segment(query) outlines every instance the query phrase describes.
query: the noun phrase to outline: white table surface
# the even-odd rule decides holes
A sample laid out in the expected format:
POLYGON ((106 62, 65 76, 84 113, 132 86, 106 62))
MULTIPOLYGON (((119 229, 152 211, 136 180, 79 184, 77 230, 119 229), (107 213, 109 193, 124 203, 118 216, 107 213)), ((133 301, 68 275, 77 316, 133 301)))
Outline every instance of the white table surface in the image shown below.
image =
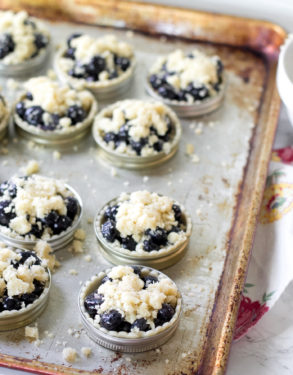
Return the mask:
MULTIPOLYGON (((293 375, 293 283, 291 283, 277 303, 247 335, 239 341, 232 345, 227 371, 227 375, 293 375)), ((230 14, 267 20, 277 23, 282 26, 288 31, 293 32, 293 0, 182 0, 148 0, 144 2, 158 3, 166 5, 170 5, 209 11, 213 12, 230 14)), ((279 125, 275 142, 275 147, 281 147, 293 145, 293 131, 284 108, 282 108, 279 121, 279 125)), ((0 368, 0 375, 23 375, 24 372, 4 368, 0 368)))

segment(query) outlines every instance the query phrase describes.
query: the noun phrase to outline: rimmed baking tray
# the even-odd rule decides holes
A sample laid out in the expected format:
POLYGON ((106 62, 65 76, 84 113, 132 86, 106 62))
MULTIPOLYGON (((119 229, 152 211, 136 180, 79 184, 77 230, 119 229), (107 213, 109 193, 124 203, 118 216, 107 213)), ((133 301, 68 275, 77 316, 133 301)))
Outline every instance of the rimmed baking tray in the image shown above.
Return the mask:
MULTIPOLYGON (((89 138, 76 149, 63 155, 60 161, 52 163, 49 151, 31 148, 19 140, 16 146, 10 141, 9 146, 11 150, 5 158, 9 163, 0 168, 5 179, 18 170, 24 155, 42 160, 42 174, 47 167, 57 177, 66 177, 85 199, 85 218, 82 225, 87 229, 86 250, 93 256, 94 262, 83 264, 83 257, 74 257, 65 250, 59 253, 62 259, 62 268, 54 274, 51 299, 47 310, 39 321, 40 332, 53 331, 55 336, 49 339, 43 335, 44 343, 38 348, 25 342, 21 332, 0 337, 0 360, 0 365, 46 374, 152 374, 156 373, 218 375, 225 371, 242 289, 248 264, 258 212, 260 206, 280 105, 275 83, 275 74, 279 48, 286 37, 285 31, 278 26, 267 22, 161 6, 123 1, 82 0, 60 1, 27 0, 16 2, 38 17, 45 16, 55 21, 51 28, 55 40, 78 30, 87 30, 95 35, 112 32, 129 40, 137 49, 139 61, 143 61, 136 71, 136 83, 129 92, 129 97, 146 97, 142 82, 149 64, 157 55, 179 47, 188 50, 197 45, 208 52, 218 53, 223 60, 229 76, 229 83, 223 108, 202 119, 183 121, 183 137, 178 154, 164 166, 143 173, 118 170, 118 176, 113 175, 95 159, 94 141, 89 138), (85 361, 81 356, 74 366, 68 368, 62 358, 62 340, 77 349, 90 345, 74 318, 76 305, 75 295, 79 282, 85 280, 88 274, 101 269, 106 263, 95 244, 92 228, 86 224, 86 218, 92 216, 107 201, 129 187, 133 190, 143 188, 173 196, 192 212, 193 232, 188 252, 178 264, 165 271, 175 281, 182 292, 185 307, 176 335, 158 351, 152 351, 142 355, 123 355, 112 353, 98 347, 93 347, 93 356, 85 361), (193 144, 198 158, 192 158, 184 154, 187 142, 193 144), (79 340, 67 334, 68 327, 78 329, 81 334, 79 340), (79 276, 67 276, 73 267, 78 268, 79 276), (104 26, 86 27, 84 23, 104 26)), ((6 0, 1 2, 2 7, 16 7, 15 1, 6 0)))

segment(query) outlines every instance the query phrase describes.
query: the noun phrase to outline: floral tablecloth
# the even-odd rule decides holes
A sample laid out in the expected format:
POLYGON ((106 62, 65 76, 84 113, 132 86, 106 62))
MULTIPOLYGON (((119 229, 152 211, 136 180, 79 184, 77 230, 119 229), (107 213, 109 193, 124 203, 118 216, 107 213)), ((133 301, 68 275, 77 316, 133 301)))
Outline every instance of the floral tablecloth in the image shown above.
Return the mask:
POLYGON ((240 306, 234 339, 239 339, 267 313, 279 298, 293 277, 293 175, 293 147, 280 148, 273 151, 261 209, 250 263, 246 282, 240 306))

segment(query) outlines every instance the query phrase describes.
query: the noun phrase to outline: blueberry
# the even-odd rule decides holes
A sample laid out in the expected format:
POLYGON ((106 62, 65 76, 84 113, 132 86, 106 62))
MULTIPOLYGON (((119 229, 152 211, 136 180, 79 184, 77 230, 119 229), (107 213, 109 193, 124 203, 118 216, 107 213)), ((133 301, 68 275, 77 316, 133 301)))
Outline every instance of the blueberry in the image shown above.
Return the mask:
POLYGON ((145 318, 138 318, 140 319, 136 319, 131 326, 131 329, 137 328, 141 331, 143 331, 145 332, 150 330, 151 328, 149 324, 147 322, 145 318))
POLYGON ((25 293, 20 296, 20 300, 25 303, 25 307, 26 306, 33 303, 38 297, 38 296, 32 293, 25 293))
MULTIPOLYGON (((16 214, 10 210, 9 212, 5 212, 5 210, 11 203, 11 201, 6 200, 0 202, 0 225, 2 225, 8 227, 11 220, 15 218, 16 216, 16 214)), ((11 209, 12 209, 13 205, 10 205, 11 209)))
POLYGON ((140 138, 140 140, 139 141, 135 141, 131 139, 130 142, 130 144, 132 148, 136 153, 138 155, 142 154, 141 153, 142 148, 147 144, 147 138, 140 138))
POLYGON ((108 312, 106 312, 101 315, 100 324, 102 327, 110 331, 117 331, 117 330, 123 321, 122 315, 117 311, 115 310, 111 310, 108 312))
POLYGON ((42 125, 43 123, 43 118, 44 110, 39 106, 34 106, 30 107, 25 110, 24 119, 26 121, 30 124, 35 126, 42 125))
POLYGON ((33 100, 33 96, 32 93, 28 92, 26 94, 26 99, 30 100, 31 102, 33 100))
POLYGON ((77 215, 79 206, 77 201, 76 198, 72 197, 68 197, 66 198, 65 199, 65 203, 67 210, 67 216, 72 220, 74 220, 75 216, 77 215))
POLYGON ((166 245, 167 241, 167 232, 165 229, 158 227, 154 230, 148 230, 147 229, 146 234, 149 235, 153 243, 154 243, 157 245, 162 246, 166 245))
POLYGON ((44 230, 42 226, 42 224, 39 220, 39 224, 32 224, 32 227, 29 233, 27 234, 33 235, 37 238, 41 238, 44 230))
POLYGON ((143 289, 146 289, 150 284, 157 283, 158 281, 157 277, 151 275, 147 275, 147 276, 142 277, 143 282, 144 280, 144 284, 145 284, 143 289))
POLYGON ((223 68, 224 70, 223 64, 221 60, 217 60, 217 75, 219 79, 222 75, 223 71, 223 68))
POLYGON ((83 35, 80 33, 74 33, 67 39, 67 43, 68 47, 71 47, 71 41, 76 38, 78 38, 83 35))
POLYGON ((164 98, 171 100, 177 100, 178 98, 177 94, 176 93, 171 86, 167 84, 164 84, 158 88, 158 94, 164 98))
POLYGON ((12 35, 8 33, 3 33, 5 34, 0 35, 0 59, 2 59, 12 52, 13 52, 15 48, 15 44, 12 35))
POLYGON ((76 72, 75 67, 76 69, 76 65, 74 68, 69 70, 68 73, 71 76, 78 79, 84 78, 84 71, 83 71, 84 69, 79 67, 78 72, 76 72))
POLYGON ((23 23, 25 24, 23 25, 29 25, 34 29, 36 29, 36 25, 34 21, 33 23, 33 21, 29 19, 25 19, 23 23))
POLYGON ((129 333, 131 329, 131 324, 128 322, 126 321, 124 319, 118 328, 117 331, 120 331, 118 332, 123 331, 129 333))
POLYGON ((70 118, 72 123, 72 125, 74 125, 81 122, 85 119, 87 115, 84 109, 81 107, 77 105, 73 105, 68 108, 66 116, 70 118))
POLYGON ((131 251, 135 251, 137 243, 133 238, 132 236, 128 236, 124 238, 121 238, 121 241, 122 247, 131 251))
POLYGON ((143 245, 143 249, 148 252, 150 252, 154 250, 159 250, 160 248, 160 246, 156 244, 150 239, 148 240, 144 240, 143 245))
POLYGON ((108 281, 113 281, 113 279, 106 275, 101 281, 101 284, 103 284, 108 281))
POLYGON ((156 75, 154 74, 150 76, 149 81, 152 87, 156 90, 162 85, 162 80, 156 75))
POLYGON ((65 53, 64 56, 65 58, 69 58, 70 59, 75 60, 75 53, 76 49, 74 48, 68 48, 65 53))
POLYGON ((141 276, 141 267, 137 266, 133 265, 135 266, 131 266, 133 269, 134 273, 138 275, 139 276, 141 276))
POLYGON ((46 47, 48 43, 48 38, 44 35, 41 33, 35 33, 34 36, 34 43, 37 49, 39 50, 46 47))
POLYGON ((194 87, 194 86, 191 82, 187 87, 186 92, 193 96, 194 100, 202 100, 208 97, 209 97, 209 92, 206 86, 202 85, 198 87, 194 87))
POLYGON ((4 310, 12 311, 13 310, 20 310, 21 308, 21 302, 18 298, 10 297, 4 297, 3 300, 3 306, 4 310))
POLYGON ((12 182, 4 181, 0 186, 0 196, 3 196, 6 191, 7 191, 9 195, 12 199, 16 197, 17 193, 17 189, 15 184, 11 183, 12 182))
POLYGON ((96 306, 100 306, 104 301, 103 295, 95 292, 94 292, 90 294, 85 298, 84 305, 86 310, 93 319, 97 313, 97 311, 96 306))
POLYGON ((187 101, 187 96, 185 91, 184 90, 180 90, 177 95, 178 95, 178 100, 181 101, 187 101))
POLYGON ((159 326, 163 325, 164 323, 169 322, 172 318, 175 312, 174 308, 169 304, 165 303, 161 306, 163 307, 158 311, 157 316, 157 317, 154 322, 156 327, 159 326))
POLYGON ((130 64, 130 60, 128 58, 115 55, 114 57, 114 61, 115 65, 117 65, 122 69, 120 70, 125 71, 129 68, 130 64))
POLYGON ((175 220, 179 222, 179 224, 182 220, 182 212, 179 206, 175 204, 173 204, 172 207, 172 209, 174 213, 175 220))
POLYGON ((153 146, 152 146, 154 150, 158 152, 162 151, 163 146, 162 142, 159 141, 155 143, 154 142, 153 146))
POLYGON ((106 61, 103 57, 99 56, 94 56, 90 61, 88 64, 84 65, 85 70, 87 74, 95 80, 98 80, 99 76, 100 73, 106 69, 106 61))
POLYGON ((23 251, 20 253, 21 257, 18 261, 18 264, 24 264, 28 258, 33 257, 34 259, 33 265, 40 265, 41 263, 40 259, 38 258, 36 254, 30 251, 23 251))
POLYGON ((53 231, 53 234, 59 234, 63 231, 64 231, 72 224, 72 220, 67 216, 59 215, 56 211, 52 211, 45 217, 44 221, 47 226, 53 231))
POLYGON ((128 143, 129 136, 128 132, 129 130, 127 125, 123 125, 119 130, 118 134, 118 138, 120 142, 123 142, 128 143))
POLYGON ((172 226, 168 233, 175 232, 175 233, 179 233, 181 230, 182 229, 178 226, 172 226))
POLYGON ((42 293, 44 289, 44 284, 37 280, 34 280, 33 283, 35 288, 33 292, 33 294, 34 294, 39 297, 42 293))
POLYGON ((118 232, 115 225, 115 222, 109 220, 102 224, 102 229, 101 229, 103 237, 108 241, 112 243, 113 242, 114 242, 116 237, 118 234, 118 232))
POLYGON ((113 205, 115 206, 108 206, 105 211, 104 215, 105 219, 109 219, 113 221, 117 220, 116 219, 116 215, 118 211, 119 206, 117 205, 113 205))
POLYGON ((20 118, 24 119, 25 112, 26 110, 25 103, 22 101, 17 103, 15 109, 17 114, 20 118))
POLYGON ((108 78, 110 79, 114 79, 118 77, 118 74, 116 70, 111 72, 110 73, 108 78))
POLYGON ((103 138, 103 140, 107 143, 112 142, 116 143, 118 139, 117 134, 116 134, 113 132, 108 132, 107 134, 106 132, 103 138))

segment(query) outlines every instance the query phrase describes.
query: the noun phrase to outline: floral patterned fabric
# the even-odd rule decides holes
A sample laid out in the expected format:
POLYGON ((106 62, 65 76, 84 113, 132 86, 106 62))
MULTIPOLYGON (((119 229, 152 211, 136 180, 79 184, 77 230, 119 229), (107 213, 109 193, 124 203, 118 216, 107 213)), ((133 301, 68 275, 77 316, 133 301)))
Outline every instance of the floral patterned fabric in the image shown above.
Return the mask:
POLYGON ((293 253, 292 249, 293 239, 293 148, 287 147, 280 149, 274 150, 272 156, 272 161, 270 166, 256 233, 252 255, 248 271, 247 280, 242 296, 238 316, 234 337, 235 340, 240 338, 247 333, 248 330, 258 322, 265 313, 272 307, 289 283, 293 278, 293 253))

